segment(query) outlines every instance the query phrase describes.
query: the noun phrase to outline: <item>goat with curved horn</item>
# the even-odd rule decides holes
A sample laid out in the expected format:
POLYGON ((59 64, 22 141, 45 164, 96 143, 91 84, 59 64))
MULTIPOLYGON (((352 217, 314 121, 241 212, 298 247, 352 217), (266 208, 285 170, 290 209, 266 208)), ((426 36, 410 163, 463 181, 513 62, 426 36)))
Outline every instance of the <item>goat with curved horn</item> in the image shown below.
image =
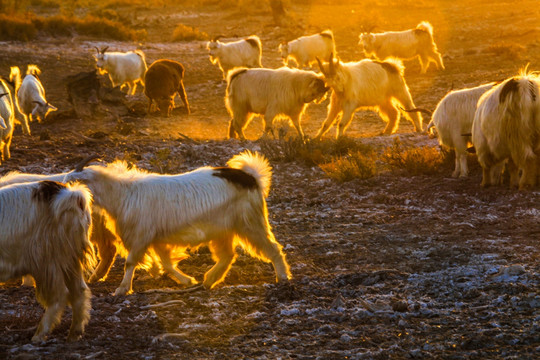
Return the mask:
POLYGON ((83 171, 84 167, 94 160, 100 159, 101 158, 97 155, 92 155, 90 156, 89 156, 84 159, 77 164, 73 171, 75 172, 79 172, 83 171))

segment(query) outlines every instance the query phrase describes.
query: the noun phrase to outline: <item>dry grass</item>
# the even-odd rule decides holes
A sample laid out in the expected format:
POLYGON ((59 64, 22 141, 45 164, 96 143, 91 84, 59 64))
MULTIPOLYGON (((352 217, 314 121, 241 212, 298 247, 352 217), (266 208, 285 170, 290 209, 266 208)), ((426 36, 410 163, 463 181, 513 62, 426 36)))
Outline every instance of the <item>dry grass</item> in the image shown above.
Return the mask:
POLYGON ((172 37, 172 41, 183 41, 204 40, 208 40, 209 38, 208 34, 199 30, 199 29, 189 26, 183 24, 179 24, 175 29, 172 37))
POLYGON ((107 19, 88 16, 82 19, 63 15, 57 15, 49 17, 42 17, 29 14, 28 16, 10 15, 0 15, 0 40, 7 40, 29 41, 35 39, 39 34, 59 37, 69 37, 75 34, 100 38, 128 41, 135 40, 143 40, 146 36, 146 30, 135 30, 127 27, 121 23, 107 19))
POLYGON ((416 147, 408 148, 404 147, 399 138, 400 137, 395 137, 393 145, 386 149, 382 155, 381 160, 386 163, 392 168, 397 170, 404 171, 411 175, 429 175, 438 173, 443 165, 444 164, 449 162, 445 160, 445 156, 439 152, 436 148, 426 146, 422 147, 416 147))
POLYGON ((373 153, 364 154, 363 152, 358 151, 347 155, 334 158, 330 163, 320 164, 319 166, 325 173, 329 177, 340 182, 345 182, 357 179, 367 179, 377 175, 376 163, 376 159, 373 153))
POLYGON ((522 60, 526 55, 527 51, 526 47, 520 44, 514 43, 496 43, 487 47, 486 51, 491 54, 495 55, 499 57, 503 57, 509 60, 522 60))

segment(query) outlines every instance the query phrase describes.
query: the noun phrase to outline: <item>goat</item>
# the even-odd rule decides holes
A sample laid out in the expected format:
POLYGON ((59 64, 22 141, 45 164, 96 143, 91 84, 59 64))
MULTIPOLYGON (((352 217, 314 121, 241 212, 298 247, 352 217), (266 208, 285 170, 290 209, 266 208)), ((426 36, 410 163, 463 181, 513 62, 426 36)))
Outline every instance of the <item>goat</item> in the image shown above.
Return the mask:
POLYGON ((299 137, 303 140, 304 136, 301 126, 301 118, 310 102, 322 102, 328 89, 320 76, 313 72, 283 67, 278 69, 250 69, 240 68, 229 73, 225 102, 231 117, 229 128, 229 137, 245 139, 243 131, 252 118, 254 114, 264 115, 264 127, 265 135, 273 131, 272 125, 274 118, 281 115, 289 117, 298 133, 299 137))
POLYGON ((0 165, 1 162, 10 158, 10 148, 13 134, 15 118, 15 106, 14 99, 15 95, 11 92, 9 87, 5 80, 0 78, 0 118, 4 126, 0 131, 0 165))
POLYGON ((153 101, 155 101, 160 111, 166 116, 170 116, 174 106, 174 97, 177 92, 186 107, 188 115, 190 112, 190 108, 183 82, 184 72, 184 68, 182 64, 172 60, 163 59, 153 62, 145 74, 145 80, 146 86, 144 91, 149 100, 148 114, 151 110, 153 101))
POLYGON ((139 83, 143 86, 145 86, 144 77, 147 67, 146 61, 144 53, 140 50, 125 52, 105 52, 108 50, 108 46, 100 50, 100 49, 96 47, 97 53, 94 57, 96 61, 96 65, 101 75, 108 73, 110 79, 113 87, 120 86, 121 88, 126 84, 128 87, 128 94, 133 95, 136 91, 137 83, 139 83))
MULTIPOLYGON (((468 151, 467 145, 472 142, 471 137, 472 126, 479 98, 487 91, 498 83, 494 82, 482 85, 476 87, 452 91, 445 96, 438 104, 432 115, 432 119, 428 125, 427 130, 429 134, 431 127, 436 128, 440 144, 455 151, 455 169, 451 177, 468 177, 467 155, 468 151)), ((413 109, 413 111, 428 111, 421 109, 413 109)))
MULTIPOLYGON (((92 204, 92 230, 90 240, 96 246, 98 251, 99 261, 94 271, 88 279, 89 284, 106 278, 116 256, 117 252, 125 258, 127 255, 127 251, 124 247, 122 242, 115 233, 114 225, 107 213, 100 208, 92 204)), ((70 181, 73 172, 56 174, 30 174, 13 171, 0 178, 0 188, 10 185, 17 184, 40 181, 52 181, 64 183, 70 181)), ((153 276, 158 276, 161 272, 161 268, 156 253, 151 249, 140 266, 150 271, 153 276)), ((32 280, 25 277, 23 280, 23 285, 32 285, 32 280)), ((170 254, 175 259, 181 259, 175 254, 170 254)), ((89 160, 84 160, 80 163, 86 163, 89 160)), ((81 165, 79 164, 77 170, 81 165)))
POLYGON ((182 249, 208 243, 216 263, 205 275, 203 285, 207 288, 211 288, 224 279, 236 256, 235 247, 239 244, 253 256, 273 264, 278 281, 285 281, 291 277, 282 247, 275 239, 268 222, 268 213, 265 199, 270 189, 271 169, 266 159, 260 155, 246 151, 230 159, 227 167, 204 167, 184 174, 174 175, 163 175, 147 172, 134 168, 128 170, 126 163, 117 161, 106 166, 91 165, 72 176, 88 185, 93 194, 95 203, 106 211, 116 224, 116 233, 122 238, 129 253, 126 261, 124 278, 114 294, 119 295, 131 293, 134 270, 151 244, 161 258, 163 267, 181 283, 187 285, 196 283, 195 279, 177 270, 163 251, 165 247, 176 247, 182 249))
POLYGON ((16 66, 11 66, 10 71, 9 80, 5 82, 10 86, 10 90, 12 95, 12 100, 14 105, 15 117, 15 124, 21 125, 24 134, 30 135, 30 131, 27 117, 22 113, 19 102, 17 94, 19 89, 22 82, 20 73, 20 69, 16 66))
POLYGON ((540 141, 538 137, 540 130, 540 79, 536 76, 525 72, 523 74, 506 80, 485 93, 479 100, 472 128, 472 139, 478 158, 483 170, 482 187, 500 184, 500 177, 505 160, 508 160, 507 167, 510 174, 510 187, 519 186, 520 190, 535 186, 537 181, 538 161, 540 154, 540 141), (521 178, 519 174, 520 168, 522 171, 521 178))
MULTIPOLYGON (((352 119, 355 112, 361 108, 376 108, 380 116, 389 121, 382 134, 393 134, 398 129, 400 114, 397 103, 408 109, 414 108, 414 104, 403 75, 403 66, 399 60, 387 60, 382 62, 366 59, 356 62, 342 63, 338 58, 335 62, 331 54, 328 65, 323 65, 321 61, 317 59, 322 73, 326 82, 333 90, 326 119, 314 139, 319 139, 326 133, 336 120, 339 114, 342 113, 342 117, 337 126, 337 137, 343 136, 352 119)), ((422 116, 417 113, 405 114, 412 121, 417 132, 422 132, 422 116)))
POLYGON ((91 203, 91 196, 87 188, 80 184, 64 185, 50 180, 30 183, 10 185, 0 189, 0 245, 0 282, 30 274, 35 279, 37 299, 46 309, 31 341, 37 342, 45 340, 46 336, 60 320, 65 306, 69 303, 73 310, 73 317, 68 337, 69 341, 79 340, 90 317, 90 291, 84 281, 83 273, 94 265, 95 260, 92 247, 88 240, 91 223, 90 207, 91 203))
POLYGON ((285 66, 289 66, 291 59, 295 61, 299 67, 305 67, 310 66, 315 63, 317 57, 326 59, 332 54, 336 54, 334 38, 333 34, 331 30, 326 30, 320 33, 308 36, 303 36, 289 42, 281 43, 278 48, 285 66))
POLYGON ((226 43, 221 42, 215 38, 207 43, 207 49, 209 52, 209 56, 211 63, 215 65, 217 64, 221 70, 223 75, 223 79, 226 79, 229 71, 236 67, 261 68, 262 44, 260 38, 255 35, 250 36, 250 37, 237 41, 226 43))
POLYGON ((28 65, 26 74, 21 84, 20 79, 20 70, 16 67, 12 67, 11 70, 10 79, 14 80, 16 84, 20 84, 20 86, 16 85, 18 102, 22 113, 24 117, 23 128, 30 135, 29 122, 37 119, 40 123, 50 112, 58 110, 46 100, 44 88, 39 78, 41 71, 36 65, 28 65))
POLYGON ((434 62, 438 69, 445 69, 442 58, 433 39, 433 26, 428 22, 423 20, 416 28, 398 32, 387 32, 375 34, 369 33, 363 33, 359 35, 359 45, 362 45, 365 55, 369 57, 372 56, 382 60, 390 57, 397 58, 404 60, 418 57, 420 64, 422 73, 426 73, 430 62, 434 62))

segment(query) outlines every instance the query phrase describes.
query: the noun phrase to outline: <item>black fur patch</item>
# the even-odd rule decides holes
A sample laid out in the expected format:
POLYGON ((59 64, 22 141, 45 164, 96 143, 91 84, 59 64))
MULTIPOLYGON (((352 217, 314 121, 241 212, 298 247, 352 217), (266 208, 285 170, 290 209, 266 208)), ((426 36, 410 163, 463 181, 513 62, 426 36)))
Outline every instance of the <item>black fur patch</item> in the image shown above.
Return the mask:
POLYGON ((257 189, 258 185, 256 179, 251 175, 241 170, 227 167, 218 167, 214 169, 213 177, 214 176, 220 177, 238 186, 247 189, 257 189))
POLYGON ((386 62, 384 62, 373 60, 373 62, 378 64, 382 66, 385 70, 386 71, 390 73, 399 74, 400 72, 399 68, 394 64, 386 62))
POLYGON ((513 78, 512 78, 505 84, 501 90, 499 98, 499 102, 502 103, 505 101, 509 94, 513 93, 518 91, 518 88, 519 82, 513 78))
POLYGON ((529 88, 531 97, 533 101, 536 101, 536 93, 537 87, 534 82, 530 81, 529 82, 529 88))
POLYGON ((33 191, 33 198, 43 202, 50 203, 52 200, 61 190, 67 188, 64 184, 57 182, 48 180, 44 180, 39 182, 39 187, 33 191))
POLYGON ((318 34, 322 37, 325 37, 332 40, 333 38, 332 34, 331 34, 327 32, 322 32, 318 34))
POLYGON ((247 42, 253 47, 258 49, 259 47, 259 42, 252 38, 245 38, 247 39, 243 39, 247 42))
POLYGON ((229 84, 231 84, 234 79, 238 76, 248 71, 248 69, 244 69, 236 71, 235 71, 231 76, 229 80, 229 84))

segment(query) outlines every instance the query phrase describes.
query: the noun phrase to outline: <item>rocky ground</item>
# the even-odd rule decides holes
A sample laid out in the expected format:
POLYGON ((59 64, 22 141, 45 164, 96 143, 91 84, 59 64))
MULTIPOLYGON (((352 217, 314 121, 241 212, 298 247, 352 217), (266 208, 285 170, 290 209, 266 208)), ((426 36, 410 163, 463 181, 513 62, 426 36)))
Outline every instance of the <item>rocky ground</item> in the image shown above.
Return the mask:
MULTIPOLYGON (((540 357, 540 191, 519 192, 502 187, 483 189, 479 186, 481 175, 475 159, 470 156, 471 177, 463 179, 450 178, 451 167, 442 167, 438 174, 415 176, 383 170, 373 178, 342 183, 329 179, 319 167, 303 161, 272 157, 273 183, 268 202, 271 224, 292 268, 293 280, 287 284, 275 284, 273 268, 241 252, 224 282, 211 291, 180 289, 169 277, 151 278, 143 269, 136 272, 133 295, 112 296, 123 275, 123 259, 119 257, 106 280, 92 285, 92 316, 82 340, 73 344, 65 341, 71 318, 70 309, 45 343, 33 344, 29 341, 43 312, 31 288, 19 286, 20 280, 0 285, 0 358, 19 359, 279 359, 391 359, 414 358, 469 359, 534 359, 540 357)), ((267 8, 251 9, 245 13, 215 5, 198 8, 192 6, 164 16, 148 8, 149 39, 141 45, 83 38, 49 39, 30 43, 2 42, 0 69, 6 75, 10 66, 34 63, 40 66, 49 101, 60 109, 42 123, 31 123, 32 136, 24 135, 17 127, 12 146, 12 158, 0 165, 0 175, 12 170, 37 173, 54 173, 68 170, 86 155, 97 153, 104 160, 125 159, 153 172, 178 173, 206 165, 223 166, 230 157, 245 149, 265 151, 282 143, 256 141, 262 130, 258 119, 247 129, 248 141, 226 140, 228 117, 222 101, 225 90, 219 70, 209 63, 203 42, 170 43, 159 37, 180 21, 214 35, 243 36, 256 32, 263 41, 263 65, 273 67, 279 66, 278 43, 294 37, 302 30, 276 27, 267 8), (144 49, 149 63, 159 58, 173 58, 186 64, 186 88, 193 112, 189 117, 180 107, 171 118, 145 115, 146 100, 140 92, 126 99, 127 113, 104 112, 99 118, 79 119, 66 97, 65 77, 93 69, 92 49, 106 44, 117 50, 144 49)), ((431 21, 447 70, 420 75, 417 61, 406 61, 406 78, 417 105, 432 109, 448 89, 466 87, 512 75, 529 62, 532 70, 540 69, 539 10, 534 1, 456 2, 439 1, 348 3, 336 6, 324 1, 302 2, 292 6, 293 14, 308 33, 331 27, 335 32, 338 52, 346 62, 363 57, 355 43, 362 24, 377 22, 376 31, 410 28, 423 19, 431 21)), ((374 113, 358 112, 347 134, 357 142, 380 148, 390 145, 397 135, 407 145, 437 147, 437 141, 422 134, 411 134, 412 125, 403 119, 397 134, 389 137, 376 136, 385 126, 374 113)), ((203 247, 177 266, 199 280, 213 264, 209 251, 203 247)), ((302 125, 309 136, 313 136, 324 119, 326 103, 310 107, 302 125)))

